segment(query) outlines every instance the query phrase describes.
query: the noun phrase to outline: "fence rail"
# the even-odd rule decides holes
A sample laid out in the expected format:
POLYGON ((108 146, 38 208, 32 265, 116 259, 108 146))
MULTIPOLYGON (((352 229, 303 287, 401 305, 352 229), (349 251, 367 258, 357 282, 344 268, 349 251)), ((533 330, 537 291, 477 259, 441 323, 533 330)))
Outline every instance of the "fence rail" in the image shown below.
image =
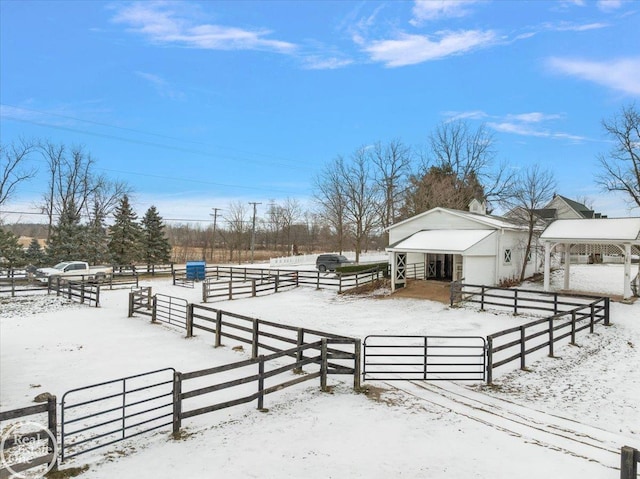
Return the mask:
POLYGON ((100 303, 100 285, 84 282, 66 281, 58 277, 54 281, 53 279, 48 282, 48 293, 56 292, 56 296, 61 296, 73 301, 79 302, 82 304, 87 304, 91 306, 99 307, 100 303))
MULTIPOLYGON (((0 462, 0 479, 15 477, 24 477, 20 473, 45 465, 48 470, 55 470, 57 466, 57 420, 56 397, 51 395, 45 403, 8 411, 0 412, 0 422, 8 421, 45 413, 47 414, 47 426, 38 430, 30 431, 20 435, 18 441, 16 435, 12 438, 7 436, 2 442, 3 447, 2 456, 4 460, 0 462), (45 441, 47 446, 40 448, 44 451, 46 447, 47 453, 36 457, 25 458, 18 455, 18 461, 22 460, 25 462, 17 462, 9 463, 6 459, 15 448, 21 447, 22 440, 28 440, 29 446, 29 454, 37 451, 36 444, 45 441)), ((15 426, 2 426, 3 436, 15 426)))
POLYGON ((538 351, 547 351, 548 355, 553 358, 555 343, 568 339, 570 344, 576 345, 576 334, 586 330, 593 334, 595 325, 601 323, 608 327, 610 323, 610 299, 606 297, 599 297, 588 295, 563 295, 559 293, 548 293, 534 290, 491 287, 453 282, 451 286, 451 304, 460 301, 479 304, 482 311, 487 307, 509 311, 516 315, 525 310, 552 313, 552 315, 515 327, 496 332, 487 337, 487 382, 492 383, 494 369, 519 360, 520 369, 526 369, 527 357, 538 351))
POLYGON ((152 322, 159 322, 183 328, 186 328, 189 309, 187 300, 180 298, 173 297, 161 294, 156 294, 153 296, 152 309, 152 322))
POLYGON ((313 343, 309 343, 265 356, 261 355, 256 358, 216 367, 183 374, 176 372, 174 382, 176 391, 174 405, 174 433, 178 433, 183 419, 192 417, 251 402, 257 400, 257 409, 264 410, 264 396, 319 377, 322 391, 327 389, 327 374, 330 374, 329 363, 330 354, 327 345, 330 340, 323 339, 313 343), (210 395, 217 392, 227 391, 232 388, 238 388, 242 390, 235 393, 235 399, 227 399, 211 403, 211 399, 207 400, 205 405, 184 411, 185 401, 191 399, 210 395), (199 387, 185 391, 186 385, 191 380, 218 375, 236 370, 245 370, 245 372, 236 374, 233 380, 215 379, 203 386, 201 380, 199 387), (299 375, 303 367, 312 364, 318 365, 319 370, 299 375), (304 351, 316 350, 317 354, 313 356, 305 356, 304 351), (292 378, 278 379, 287 373, 297 375, 292 378), (282 365, 282 359, 294 358, 293 362, 282 365))
POLYGON ((214 278, 206 278, 202 284, 202 296, 203 302, 207 302, 217 299, 231 300, 241 297, 254 297, 265 294, 277 293, 280 290, 298 286, 298 274, 293 272, 267 276, 263 276, 257 278, 222 280, 214 278))
MULTIPOLYGON (((337 289, 339 293, 368 284, 380 279, 385 273, 376 267, 363 271, 351 273, 337 273, 313 271, 295 271, 283 269, 248 268, 221 266, 205 266, 205 281, 211 281, 225 279, 231 281, 249 281, 253 280, 265 282, 274 277, 287 278, 295 278, 297 285, 304 285, 313 286, 319 289, 322 288, 337 289)), ((186 281, 186 269, 174 269, 174 285, 186 281)))
POLYGON ((10 278, 0 278, 0 294, 8 294, 12 297, 14 297, 21 293, 31 293, 37 291, 44 292, 48 290, 47 285, 41 283, 28 280, 26 277, 22 278, 18 277, 12 277, 10 278))

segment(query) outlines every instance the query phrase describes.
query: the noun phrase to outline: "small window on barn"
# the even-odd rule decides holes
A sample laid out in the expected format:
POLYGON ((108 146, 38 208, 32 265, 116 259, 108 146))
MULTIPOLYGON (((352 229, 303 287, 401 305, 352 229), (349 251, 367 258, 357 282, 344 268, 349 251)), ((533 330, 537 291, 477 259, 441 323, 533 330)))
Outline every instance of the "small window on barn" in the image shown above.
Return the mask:
POLYGON ((505 264, 511 264, 512 260, 512 250, 510 249, 505 249, 504 251, 504 255, 503 259, 505 264))

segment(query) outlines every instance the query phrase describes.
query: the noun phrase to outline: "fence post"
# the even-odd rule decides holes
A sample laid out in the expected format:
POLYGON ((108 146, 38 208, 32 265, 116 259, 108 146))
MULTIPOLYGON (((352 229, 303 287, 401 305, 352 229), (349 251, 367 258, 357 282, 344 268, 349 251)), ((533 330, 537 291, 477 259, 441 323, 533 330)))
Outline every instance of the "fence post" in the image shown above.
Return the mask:
POLYGON ((254 279, 251 280, 252 290, 252 297, 255 297, 256 295, 256 280, 254 279))
MULTIPOLYGON (((304 343, 304 328, 297 328, 297 341, 296 345, 299 349, 304 343)), ((304 358, 304 352, 298 349, 296 353, 296 362, 301 362, 304 358)), ((301 365, 293 370, 295 374, 296 373, 300 373, 304 370, 301 365)))
POLYGON ((554 294, 554 315, 558 313, 558 294, 556 291, 554 294))
POLYGON ((327 339, 323 338, 321 341, 321 369, 320 373, 321 373, 320 377, 321 381, 321 389, 323 392, 327 392, 327 375, 328 371, 327 356, 327 339))
POLYGON ((258 410, 264 410, 264 356, 260 354, 258 366, 259 368, 258 374, 258 410))
MULTIPOLYGON (((193 336, 193 321, 194 309, 194 305, 193 303, 189 303, 187 307, 186 328, 186 337, 189 338, 193 336)), ((155 306, 154 308, 154 314, 155 312, 155 306)))
POLYGON ((623 446, 621 449, 621 466, 620 479, 636 479, 638 473, 637 464, 640 459, 640 452, 634 448, 627 446, 623 446))
POLYGON ((604 325, 609 327, 610 323, 610 298, 605 296, 604 301, 605 301, 604 308, 604 325))
POLYGON ((157 297, 155 296, 153 296, 152 303, 152 310, 151 321, 152 323, 156 323, 157 319, 157 297))
MULTIPOLYGON (((48 429, 53 437, 54 438, 49 437, 48 442, 48 450, 52 453, 55 451, 57 438, 57 401, 56 396, 50 396, 47 402, 48 424, 48 429)), ((58 467, 58 459, 57 455, 53 457, 52 462, 51 471, 57 471, 58 467)))
POLYGON ((484 311, 484 303, 485 289, 485 285, 481 286, 481 303, 480 310, 483 311, 484 311))
POLYGON ((16 293, 15 292, 16 281, 15 278, 11 278, 11 297, 15 297, 16 293))
POLYGON ((526 333, 525 326, 521 326, 520 329, 520 347, 521 365, 520 369, 525 371, 526 366, 526 362, 525 358, 526 354, 526 349, 525 345, 526 337, 525 339, 526 333))
POLYGON ((576 331, 576 311, 572 309, 571 314, 571 340, 570 344, 572 345, 576 345, 575 341, 576 331))
POLYGON ((174 439, 177 439, 179 435, 181 426, 182 398, 181 399, 182 383, 182 373, 178 372, 174 372, 173 385, 173 433, 174 439))
POLYGON ((427 372, 428 356, 428 337, 424 335, 423 340, 423 379, 426 380, 428 371, 427 372))
POLYGON ((253 319, 252 343, 252 353, 251 358, 254 359, 258 357, 259 335, 259 320, 257 319, 253 319))
POLYGON ((338 274, 339 280, 339 294, 342 293, 342 274, 338 274))
POLYGON ((128 316, 129 318, 133 316, 134 310, 134 297, 135 293, 131 292, 130 294, 129 292, 129 303, 128 316))
POLYGON ((593 333, 594 331, 594 324, 595 316, 594 306, 593 302, 590 306, 590 333, 593 333))
POLYGON ((100 287, 98 284, 96 291, 96 307, 98 307, 100 303, 100 287))
POLYGON ((278 292, 279 280, 279 269, 278 272, 276 274, 275 280, 274 293, 276 293, 278 292))
POLYGON ((487 384, 492 384, 493 368, 493 340, 491 336, 487 336, 487 352, 486 350, 487 357, 487 367, 486 365, 487 371, 487 384))
POLYGON ((354 384, 353 386, 355 391, 359 391, 361 388, 361 339, 356 339, 354 343, 354 384))
POLYGON ((207 302, 207 298, 208 280, 206 277, 205 279, 202 283, 202 300, 205 304, 207 302))
POLYGON ((216 314, 216 319, 215 340, 215 347, 220 347, 221 345, 221 339, 222 317, 222 311, 217 309, 216 314))
POLYGON ((514 315, 518 315, 518 309, 517 311, 518 303, 518 290, 516 289, 514 289, 514 315))
POLYGON ((318 270, 317 275, 317 285, 316 289, 320 289, 320 273, 318 270))
POLYGON ((553 320, 556 316, 553 316, 548 319, 549 327, 549 357, 554 357, 554 332, 553 320))

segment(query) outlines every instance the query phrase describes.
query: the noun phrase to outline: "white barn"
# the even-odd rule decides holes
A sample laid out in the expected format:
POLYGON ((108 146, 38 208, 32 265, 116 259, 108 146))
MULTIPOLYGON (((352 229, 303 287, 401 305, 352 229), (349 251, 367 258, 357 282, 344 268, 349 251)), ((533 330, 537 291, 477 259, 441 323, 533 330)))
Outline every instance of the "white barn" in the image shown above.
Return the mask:
MULTIPOLYGON (((470 212, 437 207, 391 226, 387 230, 389 234, 389 245, 386 249, 390 257, 392 285, 392 290, 404 286, 408 272, 416 270, 423 272, 421 279, 459 280, 464 279, 465 283, 492 286, 499 285, 502 281, 518 278, 521 270, 527 239, 527 228, 522 226, 511 220, 486 214, 484 204, 473 200, 470 205, 470 212)), ((532 248, 531 256, 527 268, 526 277, 536 272, 538 263, 537 248, 532 248)))

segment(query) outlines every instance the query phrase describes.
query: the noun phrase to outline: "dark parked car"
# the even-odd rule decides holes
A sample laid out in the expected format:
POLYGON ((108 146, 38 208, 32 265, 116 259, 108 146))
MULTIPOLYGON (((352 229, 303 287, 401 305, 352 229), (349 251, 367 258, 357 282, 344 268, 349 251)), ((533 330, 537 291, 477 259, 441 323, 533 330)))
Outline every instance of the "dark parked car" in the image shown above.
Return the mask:
POLYGON ((339 267, 348 264, 352 264, 352 261, 348 260, 345 256, 336 254, 322 254, 317 257, 316 263, 316 267, 320 272, 331 271, 335 271, 337 267, 339 267))

